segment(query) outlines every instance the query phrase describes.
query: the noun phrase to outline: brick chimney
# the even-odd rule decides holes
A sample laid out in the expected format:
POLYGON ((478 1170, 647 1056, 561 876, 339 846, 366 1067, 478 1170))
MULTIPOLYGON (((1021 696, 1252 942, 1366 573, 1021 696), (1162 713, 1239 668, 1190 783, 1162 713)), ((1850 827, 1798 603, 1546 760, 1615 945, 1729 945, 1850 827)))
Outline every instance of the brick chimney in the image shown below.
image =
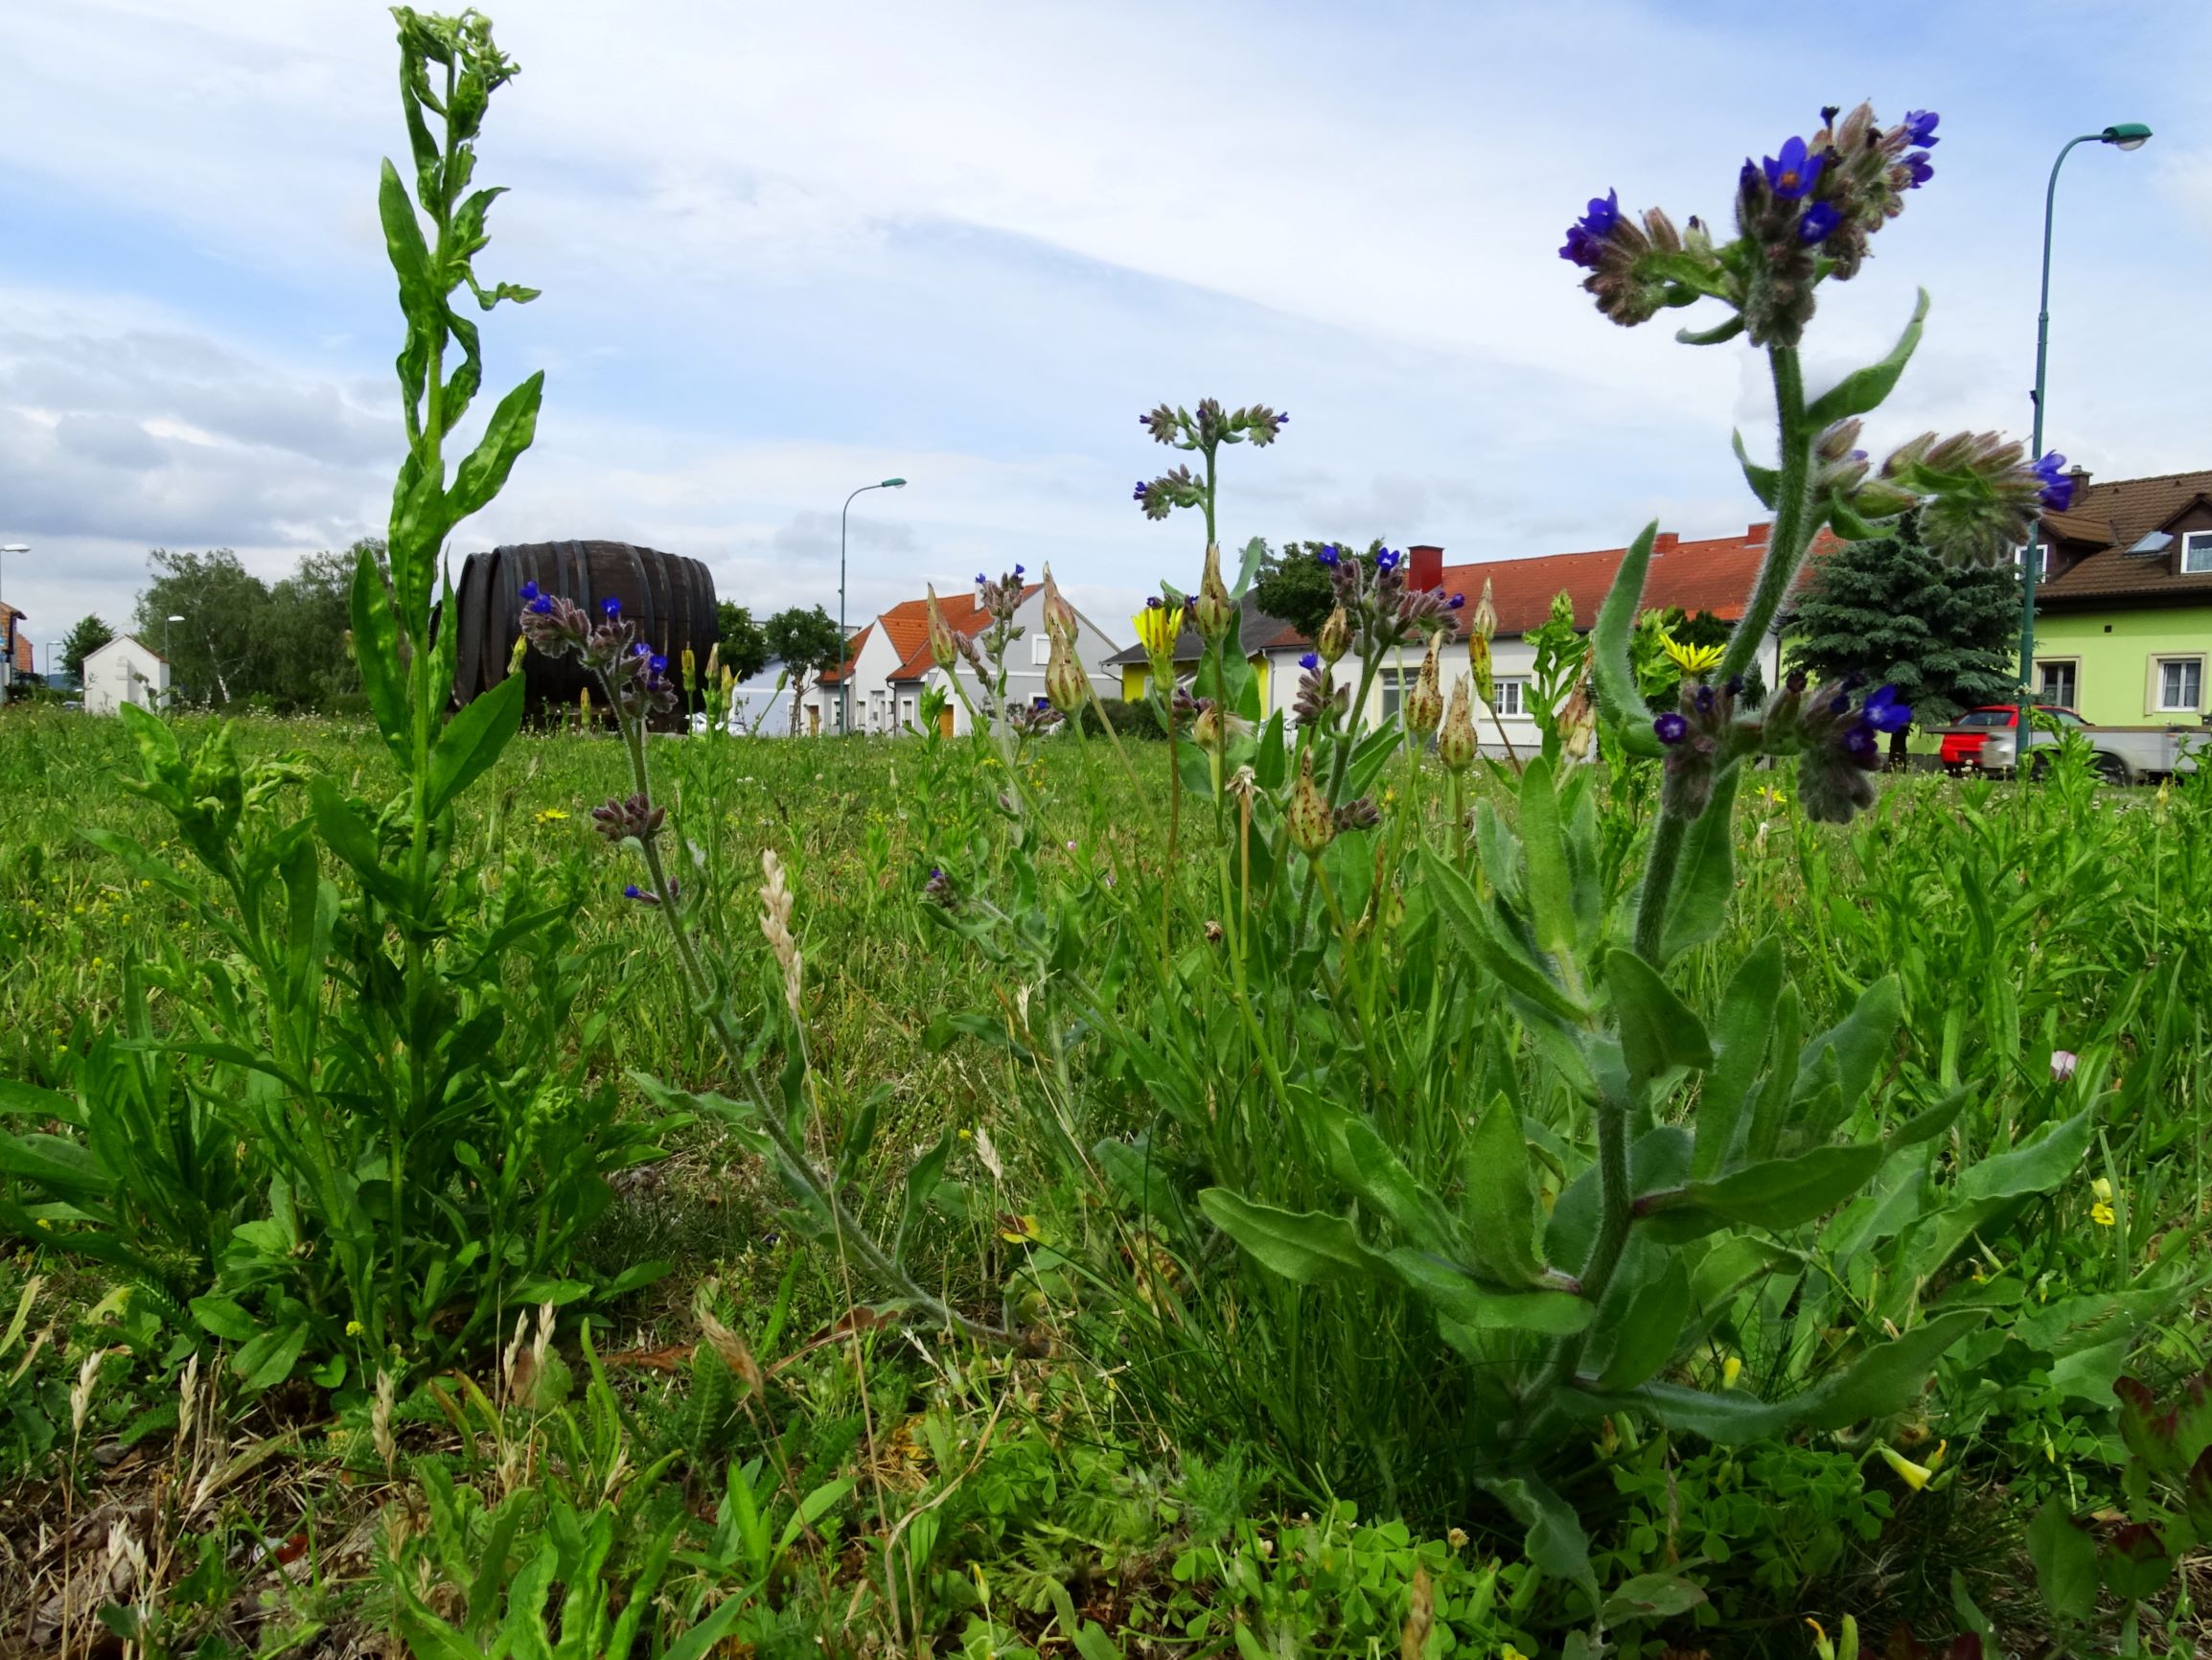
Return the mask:
POLYGON ((1751 523, 1748 527, 1745 539, 1747 542, 1765 543, 1771 539, 1772 521, 1758 521, 1751 523))
POLYGON ((1679 534, 1671 532, 1660 532, 1654 538, 1653 548, 1654 554, 1663 554, 1673 550, 1679 543, 1679 534))
POLYGON ((2088 470, 2078 463, 2068 470, 2068 476, 2072 481, 2076 499, 2086 489, 2090 482, 2091 475, 2088 470))
POLYGON ((1414 544, 1408 548, 1407 587, 1414 592, 1425 591, 1441 586, 1442 551, 1440 545, 1414 544))

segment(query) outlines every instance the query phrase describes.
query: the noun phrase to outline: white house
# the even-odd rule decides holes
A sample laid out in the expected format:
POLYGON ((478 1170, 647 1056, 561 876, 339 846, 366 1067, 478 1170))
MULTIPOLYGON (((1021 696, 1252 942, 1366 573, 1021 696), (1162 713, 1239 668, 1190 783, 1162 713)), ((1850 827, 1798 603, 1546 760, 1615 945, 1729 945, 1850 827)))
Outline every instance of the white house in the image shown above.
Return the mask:
MULTIPOLYGON (((837 732, 848 703, 854 731, 890 734, 910 729, 920 718, 921 695, 933 687, 950 690, 948 675, 936 667, 929 649, 926 598, 904 601, 880 615, 856 636, 849 661, 850 684, 834 669, 804 696, 803 730, 837 732)), ((1007 655, 1007 696, 1011 703, 1033 703, 1043 699, 1050 641, 1044 624, 1042 585, 1026 586, 1013 620, 1023 633, 1010 643, 1007 655)), ((1076 657, 1101 698, 1118 695, 1118 680, 1107 663, 1118 648, 1112 639, 1078 612, 1076 657)), ((972 589, 940 596, 940 609, 948 626, 957 634, 979 638, 992 622, 972 589)), ((956 699, 944 718, 949 733, 969 729, 967 707, 956 699)), ((972 700, 979 692, 975 674, 962 663, 957 671, 972 700)))
POLYGON ((167 707, 170 697, 170 667, 166 659, 130 634, 121 634, 84 657, 82 668, 84 711, 95 714, 113 714, 127 702, 154 711, 167 707))
MULTIPOLYGON (((1408 549, 1408 586, 1423 590, 1440 587, 1464 597, 1464 606, 1453 613, 1458 627, 1440 655, 1440 686, 1448 699, 1454 680, 1472 672, 1464 632, 1487 581, 1498 620, 1490 648, 1496 708, 1476 702, 1473 713, 1483 752, 1502 757, 1511 749, 1525 756, 1540 748, 1541 735, 1528 703, 1535 648, 1526 637, 1545 624, 1557 594, 1569 595, 1578 631, 1588 632, 1614 579, 1625 548, 1445 565, 1439 546, 1416 545, 1408 549)), ((1657 536, 1640 609, 1711 612, 1722 621, 1737 621, 1763 563, 1771 525, 1754 522, 1742 535, 1687 542, 1671 532, 1657 536)), ((1263 618, 1264 644, 1256 649, 1267 665, 1262 680, 1267 712, 1291 706, 1296 701, 1302 657, 1313 647, 1295 628, 1263 618)), ((1422 646, 1410 643, 1378 666, 1367 711, 1370 722, 1395 712, 1421 666, 1422 646)), ((1756 657, 1770 688, 1780 682, 1780 633, 1770 630, 1756 657)), ((1358 687, 1363 666, 1355 655, 1337 664, 1336 681, 1358 687)), ((1256 648, 1250 620, 1244 636, 1248 651, 1256 648)))

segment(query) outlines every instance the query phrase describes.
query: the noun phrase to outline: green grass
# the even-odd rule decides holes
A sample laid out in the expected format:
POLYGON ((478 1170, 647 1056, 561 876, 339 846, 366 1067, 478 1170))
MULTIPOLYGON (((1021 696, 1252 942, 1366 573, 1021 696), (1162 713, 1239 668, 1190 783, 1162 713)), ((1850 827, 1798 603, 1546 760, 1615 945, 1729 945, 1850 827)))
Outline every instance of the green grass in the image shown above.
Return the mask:
MULTIPOLYGON (((592 1517, 620 1524, 605 1577, 619 1608, 657 1529, 677 1530, 649 1630, 654 1651, 737 1597, 741 1634, 764 1652, 1056 1648, 1107 1638, 1122 1651, 1222 1651, 1233 1625, 1346 1654, 1396 1643, 1422 1578, 1448 1652, 1551 1651, 1564 1620, 1556 1590, 1517 1560, 1517 1533, 1433 1444, 1468 1408, 1412 1303, 1284 1293, 1246 1274, 1233 1249, 1191 1254, 1087 1187, 1049 1125, 1177 1145, 1151 1087, 1094 1037, 1099 1020, 1222 1056, 1226 1005, 1164 1006, 1161 987, 1226 983, 1205 924, 1220 917, 1212 803, 1187 795, 1169 866, 1165 746, 1130 745, 1131 779, 1104 745, 1050 741, 1025 756, 1027 888, 1005 888, 1002 761, 981 747, 769 741, 656 746, 662 789, 703 864, 731 978, 752 1009, 778 995, 753 916, 762 848, 791 871, 823 1158, 872 1100, 879 1126, 857 1188, 866 1224, 889 1232, 914 1153, 951 1131, 959 1196, 926 1216, 916 1261, 949 1301, 986 1317, 1012 1303, 1024 1342, 1002 1355, 845 1318, 877 1293, 797 1234, 763 1164, 711 1121, 672 1137, 666 1162, 631 1173, 585 1250, 604 1270, 657 1257, 673 1270, 582 1330, 564 1325, 535 1379, 488 1349, 399 1400, 387 1462, 367 1402, 294 1382, 249 1396, 205 1348, 198 1419, 173 1427, 182 1362, 200 1333, 26 1236, 0 1276, 0 1326, 31 1274, 46 1276, 27 1330, 52 1334, 7 1395, 4 1630, 33 1634, 60 1579, 107 1550, 106 1517, 134 1516, 159 1650, 215 1643, 265 1651, 396 1618, 401 1582, 459 1626, 461 1580, 511 1504, 518 1565, 544 1541, 566 1585, 592 1517), (932 912, 922 883, 940 861, 1005 914, 1002 931, 932 912), (244 1447, 265 1449, 196 1509, 175 1501, 244 1447), (304 1579, 255 1559, 262 1540, 303 1536, 304 1579), (758 1392, 705 1334, 719 1322, 768 1373, 758 1392), (86 1356, 105 1349, 79 1432, 67 1398, 86 1356), (1024 957, 1025 905, 1062 920, 1024 957), (768 1519, 751 1544, 733 1479, 768 1519)), ((1750 945, 1775 934, 1817 1031, 1885 973, 1900 977, 1902 1023, 1871 1113, 1965 1091, 1936 1169, 1961 1171, 2095 1106, 2094 1143, 2080 1175, 2029 1198, 1925 1289, 1930 1298, 1995 1282, 2034 1308, 2127 1292, 2192 1252, 2207 1208, 2202 1128, 2212 1046, 2198 999, 2212 922, 2212 806, 2199 795, 1894 780, 1879 809, 1848 830, 1805 823, 1774 775, 1745 785, 1731 920, 1675 977, 1694 1007, 1709 1009, 1750 945), (2053 1081, 2053 1049, 2081 1055, 2072 1080, 2053 1081)), ((2056 1489, 2083 1511, 2117 1496, 2117 1442, 2096 1367, 2027 1366, 2016 1344, 1942 1373, 1923 1408, 1883 1434, 1921 1452, 1949 1441, 1941 1493, 1913 1493, 1836 1438, 1808 1437, 1717 1475, 1695 1445, 1604 1424, 1578 1496, 1609 1576, 1701 1559, 1706 1622, 1627 1627, 1629 1650, 1667 1635, 1720 1652, 1795 1652, 1801 1613, 1954 1625, 1949 1567, 1984 1589, 2018 1580, 2022 1509, 2056 1489), (1783 1471, 1843 1509, 1880 1494, 1876 1533, 1830 1557, 1763 1537, 1757 1489, 1783 1471), (1754 1500, 1666 1510, 1695 1477, 1754 1500)), ((123 962, 220 954, 167 894, 139 886, 81 833, 113 828, 160 845, 170 821, 125 788, 137 760, 113 723, 19 713, 0 726, 0 1077, 66 1089, 71 1057, 118 1016, 123 962)), ((629 789, 616 743, 525 735, 460 804, 455 843, 580 877, 576 951, 603 954, 572 1019, 608 1021, 608 1076, 642 1114, 632 1072, 734 1094, 684 1004, 666 934, 621 889, 636 873, 591 831, 588 809, 629 789)), ((1457 1145, 1445 1118, 1505 1081, 1545 1112, 1539 1060, 1499 1004, 1438 995, 1440 1060, 1403 1059, 1403 1136, 1457 1145)), ((374 794, 386 762, 364 728, 257 720, 239 727, 240 748, 374 794)), ((2162 1383, 2207 1361, 2193 1287, 2107 1356, 2162 1383)), ((1804 1371, 1809 1327, 1778 1305, 1717 1340, 1762 1391, 1804 1371)), ((1394 770, 1386 813, 1447 831, 1435 777, 1394 770)), ((1241 1145, 1256 1187, 1277 1150, 1256 1131, 1241 1145)), ((1606 823, 1632 838, 1642 808, 1627 797, 1606 823)), ((1408 1009, 1423 983, 1412 963, 1392 983, 1408 1009)), ((1244 1085, 1224 1073, 1205 1088, 1225 1109, 1244 1085)))

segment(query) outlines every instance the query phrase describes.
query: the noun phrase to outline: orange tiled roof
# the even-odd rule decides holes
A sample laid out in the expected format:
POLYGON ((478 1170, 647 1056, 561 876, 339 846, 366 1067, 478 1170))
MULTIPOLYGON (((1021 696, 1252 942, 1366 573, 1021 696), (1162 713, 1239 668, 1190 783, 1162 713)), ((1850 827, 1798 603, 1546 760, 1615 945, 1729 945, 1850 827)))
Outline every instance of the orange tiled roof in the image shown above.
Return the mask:
MULTIPOLYGON (((887 679, 895 681, 914 681, 923 679, 934 665, 929 650, 927 633, 927 599, 905 601, 884 613, 880 619, 902 657, 899 664, 887 679)), ((949 628, 956 634, 972 636, 987 627, 991 619, 972 589, 939 598, 940 610, 949 628)), ((1021 595, 1024 603, 1041 588, 1041 583, 1025 586, 1021 595)))

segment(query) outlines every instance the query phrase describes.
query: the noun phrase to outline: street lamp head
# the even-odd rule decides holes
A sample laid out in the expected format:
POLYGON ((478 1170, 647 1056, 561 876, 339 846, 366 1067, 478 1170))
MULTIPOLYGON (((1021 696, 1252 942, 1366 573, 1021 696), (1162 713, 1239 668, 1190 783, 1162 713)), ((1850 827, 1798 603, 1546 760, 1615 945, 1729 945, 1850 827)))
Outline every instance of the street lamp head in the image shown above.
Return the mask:
POLYGON ((2147 125, 2139 123, 2123 123, 2108 127, 2101 135, 2101 141, 2123 150, 2133 150, 2142 148, 2154 134, 2147 125))
POLYGON ((28 553, 32 550, 29 544, 12 543, 0 545, 0 553, 16 554, 28 553))
POLYGON ((173 623, 176 623, 183 622, 187 620, 185 616, 181 614, 172 614, 166 617, 166 621, 173 623))
POLYGON ((892 477, 882 481, 882 488, 904 488, 908 481, 902 477, 892 477))

